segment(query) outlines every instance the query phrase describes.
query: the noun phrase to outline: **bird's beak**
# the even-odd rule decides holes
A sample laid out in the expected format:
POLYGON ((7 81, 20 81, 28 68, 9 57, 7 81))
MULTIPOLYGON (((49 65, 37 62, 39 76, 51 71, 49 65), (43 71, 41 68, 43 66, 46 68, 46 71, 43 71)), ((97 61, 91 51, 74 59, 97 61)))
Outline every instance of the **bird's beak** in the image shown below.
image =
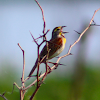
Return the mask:
MULTIPOLYGON (((68 33, 70 32, 62 31, 63 34, 68 33)), ((61 30, 65 27, 67 26, 61 26, 61 30)))
POLYGON ((64 31, 61 33, 65 34, 66 33, 70 33, 65 31, 64 31))
POLYGON ((67 26, 61 26, 61 29, 65 27, 67 26))

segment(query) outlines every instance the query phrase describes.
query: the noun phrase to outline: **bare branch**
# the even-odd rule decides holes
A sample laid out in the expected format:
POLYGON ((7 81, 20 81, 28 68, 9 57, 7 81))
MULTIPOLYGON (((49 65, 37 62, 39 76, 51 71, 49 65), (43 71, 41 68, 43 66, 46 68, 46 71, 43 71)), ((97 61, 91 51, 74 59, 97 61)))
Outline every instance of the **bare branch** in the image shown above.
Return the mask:
POLYGON ((82 33, 77 32, 79 31, 74 30, 76 33, 80 34, 82 33))
POLYGON ((18 45, 22 51, 23 53, 23 69, 21 81, 22 81, 22 86, 20 90, 20 99, 23 100, 24 99, 25 91, 21 90, 24 88, 25 88, 24 80, 24 76, 25 66, 25 60, 24 51, 18 42, 18 45))
POLYGON ((4 96, 6 92, 2 93, 4 94, 0 94, 0 96, 6 100, 9 100, 4 96))
POLYGON ((24 81, 24 77, 25 65, 25 60, 24 51, 18 42, 18 46, 19 46, 23 53, 23 68, 22 79, 22 83, 24 81))
POLYGON ((45 28, 46 26, 44 14, 42 7, 40 5, 37 0, 35 0, 41 10, 44 23, 44 25, 42 26, 44 26, 43 30, 43 34, 45 34, 45 28))
POLYGON ((43 35, 39 35, 41 36, 35 39, 36 40, 40 38, 45 37, 45 35, 47 35, 47 34, 50 30, 49 28, 46 33, 43 35))
POLYGON ((30 33, 35 43, 38 45, 37 41, 36 40, 33 36, 31 32, 30 33))

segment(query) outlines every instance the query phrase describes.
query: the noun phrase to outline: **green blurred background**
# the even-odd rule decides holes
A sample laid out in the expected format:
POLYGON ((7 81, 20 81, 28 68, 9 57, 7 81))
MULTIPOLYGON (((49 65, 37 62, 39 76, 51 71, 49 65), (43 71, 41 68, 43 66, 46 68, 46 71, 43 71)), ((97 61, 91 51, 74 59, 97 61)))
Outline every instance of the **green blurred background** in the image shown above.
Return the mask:
MULTIPOLYGON (((25 76, 26 78, 34 64, 37 57, 37 47, 35 43, 33 42, 31 37, 29 33, 30 30, 35 38, 39 37, 39 34, 42 35, 43 23, 40 9, 37 5, 34 0, 0 0, 0 94, 2 94, 6 91, 5 95, 8 100, 19 100, 20 98, 19 91, 15 86, 13 94, 11 94, 13 87, 13 83, 16 82, 20 87, 21 85, 22 66, 23 62, 22 57, 22 53, 18 46, 17 47, 17 43, 21 43, 20 44, 25 51, 25 57, 26 63, 25 76)), ((60 66, 50 74, 46 77, 45 83, 40 88, 34 99, 35 100, 100 100, 100 78, 99 80, 100 74, 100 48, 99 43, 100 39, 100 27, 96 26, 92 26, 85 34, 82 38, 80 42, 73 47, 71 52, 73 55, 66 57, 59 62, 67 66, 60 66)), ((90 20, 91 20, 93 14, 96 9, 100 8, 100 1, 98 0, 93 0, 95 1, 89 0, 38 0, 44 11, 44 13, 46 21, 46 29, 50 29, 50 31, 47 35, 48 41, 51 37, 51 33, 53 28, 57 26, 65 25, 68 27, 63 29, 69 32, 69 34, 66 34, 67 41, 65 50, 60 54, 60 56, 66 54, 71 43, 72 44, 79 36, 80 35, 73 31, 75 30, 81 33, 88 25, 90 20)), ((34 86, 28 90, 27 91, 25 96, 25 100, 28 100, 35 88, 34 86)), ((98 24, 100 24, 100 10, 96 15, 94 19, 94 21, 98 24)), ((40 69, 43 73, 45 70, 45 68, 43 64, 42 64, 40 69)), ((27 82, 24 84, 28 85, 34 80, 32 79, 27 82)), ((55 58, 51 61, 55 62, 58 58, 55 58)), ((38 42, 40 43, 42 39, 41 38, 38 42)), ((0 100, 4 100, 1 98, 0 96, 0 100)))

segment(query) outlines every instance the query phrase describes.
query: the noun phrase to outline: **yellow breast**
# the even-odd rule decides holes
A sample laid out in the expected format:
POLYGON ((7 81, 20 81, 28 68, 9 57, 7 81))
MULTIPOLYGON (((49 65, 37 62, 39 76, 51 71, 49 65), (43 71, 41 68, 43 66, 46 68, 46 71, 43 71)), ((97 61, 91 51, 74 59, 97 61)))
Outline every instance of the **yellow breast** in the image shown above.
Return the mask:
POLYGON ((63 38, 63 42, 65 45, 66 41, 66 38, 63 38))

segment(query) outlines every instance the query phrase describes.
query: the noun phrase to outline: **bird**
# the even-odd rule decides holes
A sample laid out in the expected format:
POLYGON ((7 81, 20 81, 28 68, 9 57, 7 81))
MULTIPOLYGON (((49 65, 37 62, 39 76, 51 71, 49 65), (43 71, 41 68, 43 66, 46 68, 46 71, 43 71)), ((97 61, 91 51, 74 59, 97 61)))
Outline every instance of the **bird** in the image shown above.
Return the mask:
MULTIPOLYGON (((44 46, 40 53, 40 62, 42 59, 44 60, 40 63, 45 63, 46 59, 47 61, 57 56, 64 50, 66 42, 66 39, 64 35, 66 34, 64 33, 69 33, 61 30, 65 27, 67 26, 57 26, 59 27, 55 27, 52 32, 52 36, 50 40, 48 42, 48 46, 46 45, 44 46), (49 51, 47 51, 47 46, 48 48, 49 51), (48 58, 46 57, 45 56, 48 55, 48 58), (43 59, 43 57, 44 57, 46 58, 43 59)), ((31 76, 37 67, 38 65, 38 59, 37 57, 35 64, 31 70, 28 76, 28 77, 32 77, 31 76)))

